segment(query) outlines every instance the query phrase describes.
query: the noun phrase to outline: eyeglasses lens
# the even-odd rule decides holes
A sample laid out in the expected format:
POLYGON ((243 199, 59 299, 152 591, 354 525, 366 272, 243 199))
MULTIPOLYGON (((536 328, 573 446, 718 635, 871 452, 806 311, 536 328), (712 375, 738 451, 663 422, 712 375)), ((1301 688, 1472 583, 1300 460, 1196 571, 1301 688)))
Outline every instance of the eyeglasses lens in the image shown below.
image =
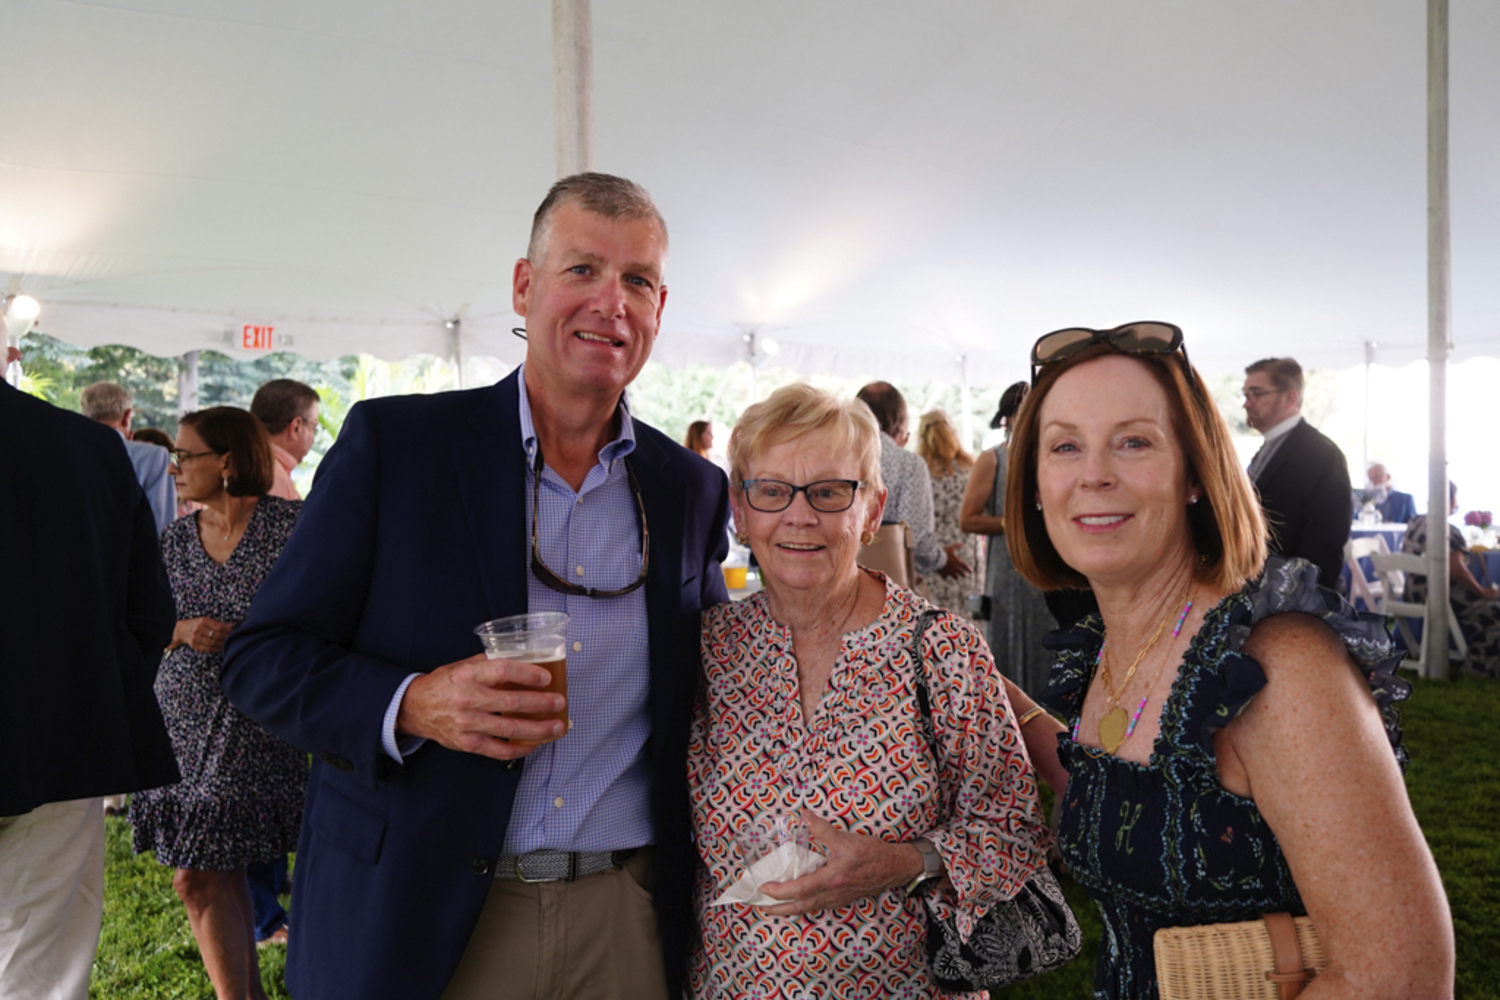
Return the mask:
POLYGON ((797 492, 804 492, 810 505, 819 512, 832 513, 842 512, 852 506, 857 484, 850 481, 835 480, 816 482, 803 487, 796 487, 791 484, 767 480, 746 483, 746 495, 751 507, 762 512, 779 512, 788 508, 797 492))

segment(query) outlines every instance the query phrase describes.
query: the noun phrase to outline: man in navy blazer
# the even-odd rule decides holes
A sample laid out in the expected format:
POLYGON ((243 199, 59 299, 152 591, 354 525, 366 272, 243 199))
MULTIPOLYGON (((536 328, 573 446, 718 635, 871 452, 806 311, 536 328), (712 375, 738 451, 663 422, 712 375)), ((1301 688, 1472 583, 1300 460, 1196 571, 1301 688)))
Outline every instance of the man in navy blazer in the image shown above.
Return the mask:
POLYGON ((1249 464, 1249 475, 1258 491, 1268 524, 1270 552, 1306 559, 1318 567, 1320 585, 1336 590, 1343 564, 1343 550, 1350 534, 1349 498, 1350 486, 1347 460, 1336 444, 1303 419, 1300 413, 1304 382, 1301 366, 1292 358, 1269 358, 1247 366, 1243 394, 1248 424, 1265 436, 1265 442, 1249 464))
MULTIPOLYGON (((1392 487, 1390 474, 1383 464, 1375 463, 1369 466, 1367 473, 1367 485, 1364 494, 1373 496, 1377 510, 1383 523, 1407 524, 1417 516, 1415 501, 1411 494, 1398 491, 1392 487)), ((1352 514, 1356 519, 1362 511, 1365 499, 1360 492, 1353 492, 1352 497, 1352 514)))
POLYGON ((355 406, 321 467, 296 531, 228 645, 224 686, 233 704, 314 757, 296 866, 287 978, 297 1000, 533 995, 677 996, 695 933, 691 897, 694 868, 685 759, 698 659, 698 611, 727 597, 719 564, 726 550, 727 484, 720 470, 629 415, 623 393, 648 358, 665 303, 666 228, 643 189, 619 178, 589 173, 559 181, 536 214, 528 255, 515 265, 513 302, 528 327, 524 368, 487 389, 372 401, 355 406), (569 711, 574 728, 515 716, 559 708, 561 696, 499 685, 542 687, 548 674, 534 665, 485 658, 473 628, 499 616, 561 608, 568 611, 569 711))
POLYGON ((115 431, 22 393, 0 379, 0 655, 0 997, 85 998, 101 925, 104 871, 104 795, 155 787, 180 780, 175 759, 153 689, 157 667, 175 624, 174 606, 160 555, 153 513, 115 431))

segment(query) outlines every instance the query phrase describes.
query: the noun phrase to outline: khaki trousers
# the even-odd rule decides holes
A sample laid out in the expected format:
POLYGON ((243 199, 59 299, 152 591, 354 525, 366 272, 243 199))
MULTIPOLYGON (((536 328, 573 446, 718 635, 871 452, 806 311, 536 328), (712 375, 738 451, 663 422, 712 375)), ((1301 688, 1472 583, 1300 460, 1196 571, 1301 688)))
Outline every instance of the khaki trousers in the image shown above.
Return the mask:
POLYGON ((478 922, 456 971, 441 1000, 667 1000, 658 927, 650 891, 654 884, 651 848, 644 848, 628 861, 622 870, 610 870, 567 882, 529 883, 507 879, 494 880, 478 922))
POLYGON ((91 968, 96 954, 101 929, 104 874, 104 819, 100 797, 46 804, 21 816, 0 818, 0 1000, 87 1000, 91 968))

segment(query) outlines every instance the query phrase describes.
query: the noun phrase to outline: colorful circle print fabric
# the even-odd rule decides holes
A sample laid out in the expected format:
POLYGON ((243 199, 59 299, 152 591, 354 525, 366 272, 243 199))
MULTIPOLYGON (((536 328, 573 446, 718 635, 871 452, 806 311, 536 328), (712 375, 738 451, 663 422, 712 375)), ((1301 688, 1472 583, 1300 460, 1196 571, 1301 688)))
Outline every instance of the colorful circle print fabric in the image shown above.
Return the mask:
POLYGON ((704 861, 696 891, 703 943, 690 971, 693 996, 786 999, 953 997, 929 981, 923 905, 944 918, 955 915, 962 935, 994 902, 1011 897, 1045 863, 1046 829, 1038 807, 1036 783, 998 673, 980 635, 969 623, 945 614, 927 632, 922 645, 943 760, 936 762, 919 731, 910 645, 918 617, 930 605, 909 591, 888 584, 885 611, 872 625, 847 635, 815 714, 803 722, 791 632, 771 618, 766 594, 706 611, 703 624, 704 689, 700 692, 689 759, 696 843, 704 861), (747 824, 770 813, 811 810, 841 829, 896 842, 927 836, 942 854, 952 885, 912 901, 898 888, 865 897, 851 905, 794 917, 772 917, 747 904, 708 905, 745 871, 733 838, 747 824))

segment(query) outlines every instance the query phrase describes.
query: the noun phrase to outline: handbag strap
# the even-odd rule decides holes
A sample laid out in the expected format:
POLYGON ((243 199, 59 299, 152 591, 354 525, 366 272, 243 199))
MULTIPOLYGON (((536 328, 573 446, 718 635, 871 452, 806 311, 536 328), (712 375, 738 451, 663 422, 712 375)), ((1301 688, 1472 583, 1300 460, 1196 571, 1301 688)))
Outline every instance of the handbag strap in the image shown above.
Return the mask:
POLYGON ((1294 920, 1288 912, 1263 914, 1273 953, 1275 972, 1266 972, 1266 978, 1277 984, 1279 1000, 1296 1000, 1313 973, 1304 966, 1294 920))
POLYGON ((935 608, 923 612, 919 618, 911 642, 911 656, 913 664, 913 680, 919 711, 919 729, 926 740, 936 763, 941 768, 940 749, 931 713, 930 699, 925 673, 925 659, 922 652, 922 642, 927 630, 943 613, 935 608))

